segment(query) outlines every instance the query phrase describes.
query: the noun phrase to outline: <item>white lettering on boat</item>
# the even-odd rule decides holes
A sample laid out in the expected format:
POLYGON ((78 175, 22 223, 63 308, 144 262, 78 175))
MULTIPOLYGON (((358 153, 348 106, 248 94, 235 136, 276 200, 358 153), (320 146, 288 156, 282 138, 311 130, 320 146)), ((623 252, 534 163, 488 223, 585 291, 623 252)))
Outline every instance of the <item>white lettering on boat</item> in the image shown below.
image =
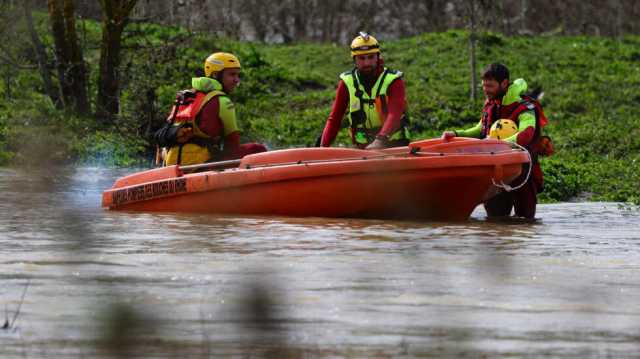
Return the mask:
POLYGON ((187 192, 186 183, 186 179, 182 178, 141 185, 129 188, 117 190, 112 193, 112 199, 113 205, 120 205, 131 202, 135 202, 173 194, 187 192))

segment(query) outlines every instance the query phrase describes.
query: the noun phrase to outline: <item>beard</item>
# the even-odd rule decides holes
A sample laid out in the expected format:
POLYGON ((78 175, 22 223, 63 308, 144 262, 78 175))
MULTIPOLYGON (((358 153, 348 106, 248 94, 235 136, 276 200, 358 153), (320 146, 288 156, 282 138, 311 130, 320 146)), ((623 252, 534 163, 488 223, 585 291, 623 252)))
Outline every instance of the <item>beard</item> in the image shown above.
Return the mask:
POLYGON ((373 65, 372 66, 368 66, 357 69, 359 73, 362 78, 363 82, 367 83, 371 82, 375 82, 375 81, 377 77, 376 75, 377 71, 377 66, 373 65))
POLYGON ((375 71, 375 66, 368 66, 357 70, 364 76, 373 76, 375 71))
POLYGON ((496 100, 501 99, 506 95, 508 88, 509 87, 505 88, 500 87, 494 94, 485 94, 487 97, 488 98, 492 100, 496 100))

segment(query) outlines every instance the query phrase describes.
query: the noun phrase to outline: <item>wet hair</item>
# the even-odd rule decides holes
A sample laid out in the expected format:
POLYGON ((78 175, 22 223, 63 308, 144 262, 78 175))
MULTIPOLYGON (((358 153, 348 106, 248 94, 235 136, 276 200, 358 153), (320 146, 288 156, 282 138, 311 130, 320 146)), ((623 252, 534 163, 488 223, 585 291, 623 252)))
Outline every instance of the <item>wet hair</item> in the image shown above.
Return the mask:
POLYGON ((502 83, 505 79, 509 81, 509 72, 508 68, 504 65, 500 63, 492 63, 485 68, 482 74, 482 80, 494 80, 498 82, 498 83, 502 83))

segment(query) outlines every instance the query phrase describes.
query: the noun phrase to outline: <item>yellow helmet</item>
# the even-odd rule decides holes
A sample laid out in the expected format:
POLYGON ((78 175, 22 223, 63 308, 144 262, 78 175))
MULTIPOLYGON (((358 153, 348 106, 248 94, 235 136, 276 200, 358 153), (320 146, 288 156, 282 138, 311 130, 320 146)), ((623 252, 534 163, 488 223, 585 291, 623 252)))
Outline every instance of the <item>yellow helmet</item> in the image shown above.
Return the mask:
POLYGON ((351 56, 353 57, 359 55, 374 53, 380 53, 380 46, 377 40, 372 36, 365 32, 360 32, 359 35, 352 40, 350 48, 351 48, 351 56))
POLYGON ((500 119, 493 124, 490 129, 489 137, 495 139, 503 140, 512 136, 518 132, 518 127, 515 122, 509 119, 500 119))
POLYGON ((205 61, 204 64, 204 68, 205 76, 210 77, 225 69, 237 68, 241 68, 239 60, 236 56, 230 53, 220 52, 211 54, 205 61))

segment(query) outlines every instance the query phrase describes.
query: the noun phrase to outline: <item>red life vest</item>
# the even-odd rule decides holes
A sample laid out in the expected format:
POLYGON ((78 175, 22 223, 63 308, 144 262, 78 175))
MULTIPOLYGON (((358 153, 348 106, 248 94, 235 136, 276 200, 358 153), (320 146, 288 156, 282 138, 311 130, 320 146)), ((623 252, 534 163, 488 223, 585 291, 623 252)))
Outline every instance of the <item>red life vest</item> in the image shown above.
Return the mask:
POLYGON ((174 118, 172 116, 175 110, 175 106, 172 108, 170 117, 166 120, 169 122, 184 122, 195 121, 197 116, 207 102, 217 96, 224 95, 224 93, 220 91, 214 91, 207 93, 199 91, 188 90, 178 92, 176 101, 178 105, 178 108, 174 118))
POLYGON ((222 91, 214 91, 207 93, 199 91, 187 90, 178 93, 174 107, 168 120, 174 126, 190 126, 193 130, 193 136, 185 143, 177 144, 169 149, 165 162, 168 164, 190 164, 203 163, 215 159, 220 153, 222 136, 212 137, 199 128, 197 117, 206 103, 217 96, 225 95, 222 91))
POLYGON ((492 123, 500 119, 510 119, 519 125, 518 116, 526 111, 533 111, 535 115, 536 123, 535 133, 532 142, 536 140, 540 135, 542 128, 547 125, 548 121, 539 102, 531 97, 523 95, 520 100, 505 106, 501 105, 501 100, 486 100, 484 106, 482 114, 482 121, 481 136, 486 137, 489 133, 492 123))

